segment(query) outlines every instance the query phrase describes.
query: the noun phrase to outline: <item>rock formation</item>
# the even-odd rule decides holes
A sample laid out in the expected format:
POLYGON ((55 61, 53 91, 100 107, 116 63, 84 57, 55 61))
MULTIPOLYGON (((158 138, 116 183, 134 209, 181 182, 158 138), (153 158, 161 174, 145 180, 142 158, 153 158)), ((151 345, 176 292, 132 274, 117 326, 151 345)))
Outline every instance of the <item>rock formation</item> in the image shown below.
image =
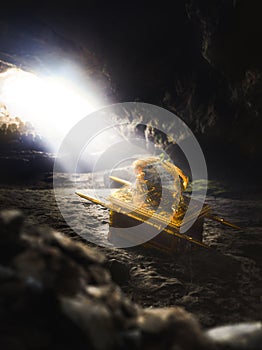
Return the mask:
POLYGON ((212 349, 194 317, 179 307, 163 309, 143 309, 129 300, 112 280, 109 270, 105 267, 107 263, 105 257, 98 251, 80 243, 76 243, 63 235, 47 227, 37 227, 24 223, 24 216, 18 211, 2 211, 0 217, 0 277, 1 281, 0 292, 0 347, 5 350, 36 349, 93 349, 97 350, 120 349, 179 349, 183 350, 196 349, 212 349))

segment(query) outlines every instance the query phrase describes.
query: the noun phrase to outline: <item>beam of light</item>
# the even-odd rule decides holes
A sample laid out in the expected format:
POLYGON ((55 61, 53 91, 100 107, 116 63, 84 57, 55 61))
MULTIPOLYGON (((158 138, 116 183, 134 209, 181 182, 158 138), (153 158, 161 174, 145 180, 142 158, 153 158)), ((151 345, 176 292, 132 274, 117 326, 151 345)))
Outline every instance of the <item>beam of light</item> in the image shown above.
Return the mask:
POLYGON ((91 101, 88 95, 85 91, 81 91, 71 82, 67 78, 57 77, 41 78, 32 73, 26 72, 20 69, 12 68, 0 74, 0 102, 4 103, 11 116, 20 118, 31 123, 38 134, 48 140, 51 149, 57 149, 62 139, 76 123, 90 113, 98 109, 97 101, 91 101))

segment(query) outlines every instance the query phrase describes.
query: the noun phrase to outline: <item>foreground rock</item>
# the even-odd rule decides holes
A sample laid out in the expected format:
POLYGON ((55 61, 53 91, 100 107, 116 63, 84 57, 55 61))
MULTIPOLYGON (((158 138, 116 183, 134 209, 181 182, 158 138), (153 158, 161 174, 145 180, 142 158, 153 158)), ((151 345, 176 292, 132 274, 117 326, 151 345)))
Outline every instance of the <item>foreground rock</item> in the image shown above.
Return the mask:
POLYGON ((112 282, 111 276, 105 266, 106 262, 104 256, 97 251, 86 246, 72 241, 59 233, 47 228, 43 228, 25 225, 21 213, 17 211, 5 211, 1 213, 0 224, 1 231, 0 240, 0 277, 1 281, 0 294, 0 341, 2 349, 100 349, 172 349, 175 345, 177 349, 205 349, 206 341, 193 317, 179 308, 166 309, 144 310, 138 307, 125 297, 118 286, 112 282))
MULTIPOLYGON (((76 243, 59 233, 49 228, 25 225, 23 215, 17 211, 2 211, 0 217, 0 348, 5 350, 58 349, 93 349, 97 350, 112 349, 171 349, 175 350, 206 349, 214 349, 214 338, 205 335, 192 315, 177 307, 164 309, 143 309, 131 302, 112 280, 111 275, 107 269, 108 263, 100 252, 80 243, 76 243)), ((128 276, 121 266, 115 265, 114 271, 120 270, 124 273, 124 279, 128 276)), ((224 345, 220 341, 219 350, 224 345)), ((261 344, 261 331, 258 340, 261 344)))

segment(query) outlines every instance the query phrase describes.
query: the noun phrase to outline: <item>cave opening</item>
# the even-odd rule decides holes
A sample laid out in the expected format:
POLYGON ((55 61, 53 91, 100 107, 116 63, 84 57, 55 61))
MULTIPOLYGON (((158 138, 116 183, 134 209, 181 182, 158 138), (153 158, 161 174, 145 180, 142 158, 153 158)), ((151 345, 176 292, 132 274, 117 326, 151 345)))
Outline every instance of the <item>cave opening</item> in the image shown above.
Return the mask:
POLYGON ((74 81, 62 76, 43 76, 17 67, 13 67, 5 70, 0 73, 0 125, 2 138, 14 145, 21 143, 21 139, 30 139, 36 143, 42 140, 42 144, 35 145, 36 148, 42 147, 51 152, 55 152, 58 148, 63 138, 74 125, 78 121, 85 116, 98 108, 99 104, 94 98, 89 96, 87 91, 78 87, 74 81))

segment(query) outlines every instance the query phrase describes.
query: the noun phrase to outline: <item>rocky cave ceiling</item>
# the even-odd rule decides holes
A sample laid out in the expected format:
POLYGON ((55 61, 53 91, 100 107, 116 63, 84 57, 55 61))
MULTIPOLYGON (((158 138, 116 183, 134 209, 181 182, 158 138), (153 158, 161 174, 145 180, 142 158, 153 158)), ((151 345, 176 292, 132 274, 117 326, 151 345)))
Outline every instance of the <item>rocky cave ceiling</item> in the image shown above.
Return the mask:
POLYGON ((261 149, 260 137, 262 104, 260 95, 261 91, 262 54, 261 43, 262 29, 260 17, 260 1, 250 3, 243 0, 190 0, 184 1, 179 1, 150 4, 131 2, 127 3, 91 1, 85 3, 69 2, 62 5, 46 3, 24 2, 17 6, 3 6, 0 15, 0 55, 2 71, 10 64, 41 74, 48 74, 73 64, 77 73, 82 76, 83 85, 90 80, 96 81, 97 91, 108 102, 132 101, 136 100, 157 104, 176 113, 186 121, 197 134, 206 135, 210 138, 237 145, 244 154, 253 157, 258 155, 261 149))

